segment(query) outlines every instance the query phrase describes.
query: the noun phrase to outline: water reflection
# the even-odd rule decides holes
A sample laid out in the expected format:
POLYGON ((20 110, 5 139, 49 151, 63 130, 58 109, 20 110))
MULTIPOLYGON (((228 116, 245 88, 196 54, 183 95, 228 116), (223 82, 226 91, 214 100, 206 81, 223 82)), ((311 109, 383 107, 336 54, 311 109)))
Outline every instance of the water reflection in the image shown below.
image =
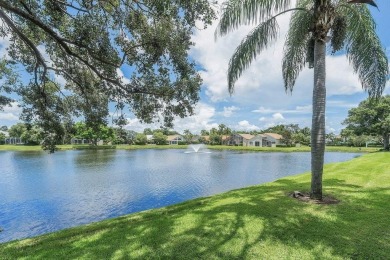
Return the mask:
MULTIPOLYGON (((4 229, 0 234, 0 242, 32 236, 143 210, 172 204, 198 197, 207 196, 229 190, 271 181, 281 177, 310 170, 310 153, 253 153, 222 151, 214 151, 210 153, 185 153, 181 150, 147 150, 125 151, 105 150, 107 151, 62 151, 51 155, 39 152, 28 153, 20 152, 0 152, 0 159, 0 209, 0 227, 4 229)), ((358 154, 340 153, 327 153, 326 162, 350 160, 358 154)))

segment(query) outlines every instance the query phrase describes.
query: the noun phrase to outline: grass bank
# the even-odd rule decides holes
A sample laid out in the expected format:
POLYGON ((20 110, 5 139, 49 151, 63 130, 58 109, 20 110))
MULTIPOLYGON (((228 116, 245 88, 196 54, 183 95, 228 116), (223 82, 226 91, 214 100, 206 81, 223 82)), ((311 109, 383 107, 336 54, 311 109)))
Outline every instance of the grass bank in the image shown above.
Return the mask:
POLYGON ((26 258, 31 259, 147 259, 151 258, 176 259, 387 259, 390 254, 390 227, 389 222, 390 202, 390 153, 369 153, 351 161, 326 165, 324 175, 324 192, 339 199, 341 203, 332 205, 321 205, 298 201, 288 196, 289 192, 296 190, 309 190, 311 176, 307 173, 282 179, 268 184, 236 190, 211 197, 198 199, 165 208, 134 214, 33 238, 0 245, 0 257, 6 259, 26 258))
MULTIPOLYGON (((310 146, 292 147, 255 147, 233 146, 227 146, 213 145, 215 146, 208 145, 207 147, 208 149, 217 150, 224 150, 243 151, 266 152, 310 152, 311 148, 310 146)), ((356 147, 336 146, 326 146, 326 151, 331 152, 376 152, 380 150, 382 148, 376 147, 356 147)))
MULTIPOLYGON (((59 151, 64 150, 94 150, 111 149, 115 149, 115 146, 109 145, 96 146, 84 145, 58 145, 57 147, 59 151)), ((0 151, 40 151, 44 152, 41 146, 39 145, 0 145, 0 151)))

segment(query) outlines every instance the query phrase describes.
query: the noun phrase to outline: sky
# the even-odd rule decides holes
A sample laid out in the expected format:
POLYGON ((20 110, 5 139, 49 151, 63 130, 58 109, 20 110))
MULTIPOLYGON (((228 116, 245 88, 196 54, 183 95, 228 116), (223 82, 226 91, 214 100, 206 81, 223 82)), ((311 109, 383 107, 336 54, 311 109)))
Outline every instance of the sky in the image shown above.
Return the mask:
MULTIPOLYGON (((273 46, 261 53, 235 84, 235 92, 230 96, 227 87, 227 71, 229 59, 240 42, 254 27, 244 26, 215 41, 214 33, 218 20, 211 26, 204 30, 196 30, 192 39, 195 44, 190 51, 190 56, 196 63, 203 80, 200 96, 200 100, 195 109, 195 115, 183 119, 177 118, 174 123, 174 129, 179 132, 189 129, 192 133, 198 133, 203 129, 208 130, 223 123, 231 129, 244 131, 261 130, 279 124, 297 124, 301 127, 311 127, 312 105, 313 70, 305 69, 301 72, 292 93, 285 92, 281 69, 284 39, 288 28, 290 15, 279 16, 280 36, 273 46)), ((327 90, 326 131, 338 134, 344 127, 341 122, 347 117, 348 110, 356 106, 369 96, 362 89, 357 77, 343 54, 332 55, 328 53, 326 62, 327 74, 326 84, 327 90)), ((376 0, 380 10, 369 7, 377 24, 377 33, 390 59, 390 34, 387 29, 390 24, 390 0, 376 0)), ((15 102, 12 107, 7 107, 0 114, 0 125, 14 125, 18 120, 20 110, 15 102)), ((129 115, 128 122, 125 128, 139 132, 146 128, 160 128, 159 124, 146 125, 141 123, 138 119, 129 115)), ((6 39, 0 39, 0 55, 2 55, 7 44, 6 39)), ((384 94, 390 94, 390 82, 388 82, 384 94)), ((119 71, 120 74, 126 77, 126 73, 119 71)))

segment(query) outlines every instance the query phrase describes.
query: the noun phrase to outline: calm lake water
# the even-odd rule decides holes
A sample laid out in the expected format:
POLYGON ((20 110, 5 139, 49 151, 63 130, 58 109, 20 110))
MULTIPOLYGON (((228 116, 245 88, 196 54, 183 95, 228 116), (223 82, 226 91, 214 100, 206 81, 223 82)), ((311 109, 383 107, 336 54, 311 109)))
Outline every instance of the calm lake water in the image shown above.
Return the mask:
MULTIPOLYGON (((64 151, 48 154, 41 152, 0 152, 0 229, 0 242, 29 237, 62 229, 153 208, 157 208, 195 198, 212 195, 233 189, 269 182, 282 177, 310 170, 310 153, 262 153, 219 151, 208 153, 186 153, 182 150, 138 150, 134 151, 114 150, 106 151, 64 151)), ((360 154, 352 153, 327 153, 325 157, 326 163, 350 160, 360 154)))

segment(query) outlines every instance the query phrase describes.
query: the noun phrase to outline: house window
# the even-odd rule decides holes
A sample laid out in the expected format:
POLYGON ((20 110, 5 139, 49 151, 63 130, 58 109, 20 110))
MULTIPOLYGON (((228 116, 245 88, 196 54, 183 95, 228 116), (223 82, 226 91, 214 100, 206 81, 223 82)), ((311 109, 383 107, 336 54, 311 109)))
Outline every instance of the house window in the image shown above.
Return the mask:
POLYGON ((260 142, 258 141, 256 141, 255 144, 255 146, 260 146, 260 142))

